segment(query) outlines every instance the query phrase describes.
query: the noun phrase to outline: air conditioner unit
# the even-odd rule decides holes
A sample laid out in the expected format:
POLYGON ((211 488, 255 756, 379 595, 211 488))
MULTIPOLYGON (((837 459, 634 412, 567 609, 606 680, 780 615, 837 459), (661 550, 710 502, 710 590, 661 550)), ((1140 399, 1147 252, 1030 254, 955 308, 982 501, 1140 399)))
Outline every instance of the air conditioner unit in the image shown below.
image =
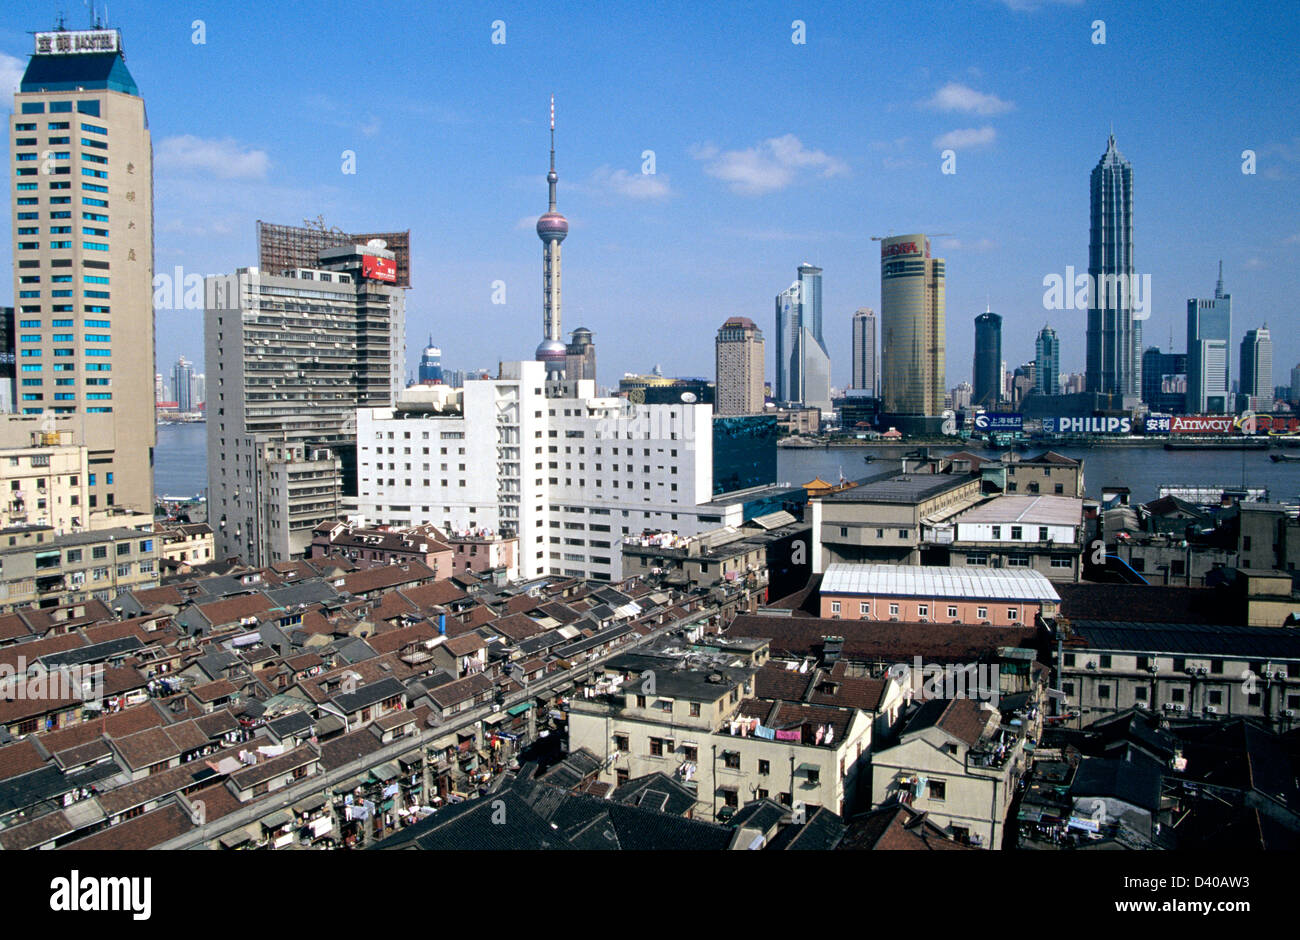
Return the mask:
POLYGON ((1207 705, 1204 710, 1206 714, 1218 714, 1218 707, 1211 705, 1207 705))
POLYGON ((1090 661, 1086 664, 1086 668, 1090 670, 1094 670, 1098 668, 1096 661, 1090 661))
POLYGON ((1294 709, 1285 709, 1283 713, 1285 718, 1293 718, 1295 714, 1294 709))

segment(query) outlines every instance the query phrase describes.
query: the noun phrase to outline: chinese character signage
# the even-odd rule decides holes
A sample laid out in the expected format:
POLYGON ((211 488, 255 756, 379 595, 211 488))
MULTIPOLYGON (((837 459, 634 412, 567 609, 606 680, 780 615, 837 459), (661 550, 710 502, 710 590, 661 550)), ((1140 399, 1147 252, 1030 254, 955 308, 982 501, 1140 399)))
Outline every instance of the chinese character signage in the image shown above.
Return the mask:
POLYGON ((86 31, 61 31, 36 33, 35 42, 35 53, 42 55, 90 53, 116 53, 120 51, 120 33, 116 30, 88 30, 86 31))

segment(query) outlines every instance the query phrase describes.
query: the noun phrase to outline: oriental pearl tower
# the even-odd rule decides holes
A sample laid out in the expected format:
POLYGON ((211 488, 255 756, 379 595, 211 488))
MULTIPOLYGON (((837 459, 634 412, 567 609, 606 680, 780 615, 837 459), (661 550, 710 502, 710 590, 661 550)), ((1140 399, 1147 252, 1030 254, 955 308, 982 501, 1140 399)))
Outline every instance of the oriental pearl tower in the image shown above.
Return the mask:
POLYGON ((543 340, 536 349, 535 359, 546 363, 547 375, 557 377, 564 373, 566 362, 566 347, 561 338, 561 243, 568 234, 568 223, 565 217, 557 211, 556 194, 557 174, 555 168, 555 150, 554 146, 555 116, 554 98, 552 95, 550 115, 551 148, 550 153, 550 169, 547 177, 549 190, 549 209, 537 220, 536 231, 543 244, 543 340))

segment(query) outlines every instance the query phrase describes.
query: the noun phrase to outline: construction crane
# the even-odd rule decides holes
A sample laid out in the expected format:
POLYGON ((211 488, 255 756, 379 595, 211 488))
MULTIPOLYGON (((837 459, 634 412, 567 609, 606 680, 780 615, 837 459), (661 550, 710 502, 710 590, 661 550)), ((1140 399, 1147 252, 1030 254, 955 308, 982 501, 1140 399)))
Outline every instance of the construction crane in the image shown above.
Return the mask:
MULTIPOLYGON (((928 237, 953 237, 955 233, 934 233, 928 237)), ((870 239, 874 241, 882 241, 889 237, 894 237, 891 232, 891 235, 882 237, 880 236, 871 236, 870 239)))

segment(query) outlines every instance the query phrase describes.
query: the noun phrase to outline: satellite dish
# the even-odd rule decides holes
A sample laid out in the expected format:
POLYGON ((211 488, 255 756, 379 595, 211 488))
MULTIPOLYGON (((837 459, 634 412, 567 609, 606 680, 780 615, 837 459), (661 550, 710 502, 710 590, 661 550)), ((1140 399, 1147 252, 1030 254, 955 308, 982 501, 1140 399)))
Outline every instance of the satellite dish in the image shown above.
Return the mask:
POLYGON ((387 242, 383 239, 375 238, 369 240, 367 243, 367 247, 381 249, 387 249, 387 242))
POLYGON ((691 392, 683 392, 681 395, 681 401, 684 403, 692 403, 696 402, 697 398, 696 394, 691 392))

